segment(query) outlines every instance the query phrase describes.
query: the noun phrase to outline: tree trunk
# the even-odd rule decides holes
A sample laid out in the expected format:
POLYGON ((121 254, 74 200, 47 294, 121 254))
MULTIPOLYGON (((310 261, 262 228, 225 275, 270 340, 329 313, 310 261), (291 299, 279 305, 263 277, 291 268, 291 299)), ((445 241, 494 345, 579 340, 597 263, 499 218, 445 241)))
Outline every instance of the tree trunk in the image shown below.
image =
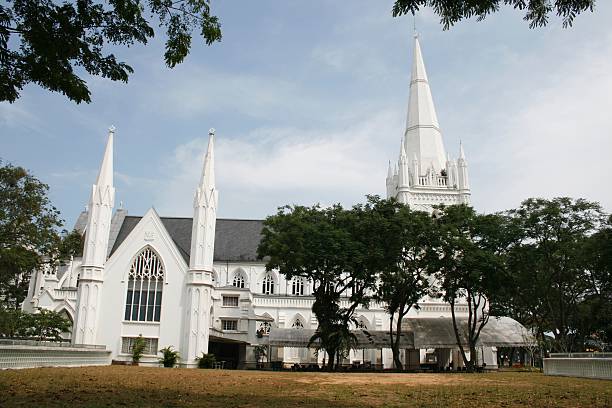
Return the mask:
POLYGON ((398 309, 398 319, 396 323, 395 334, 393 328, 393 315, 391 315, 390 320, 390 329, 391 345, 393 357, 395 368, 401 371, 404 369, 403 364, 400 357, 400 342, 402 329, 401 327, 403 318, 407 313, 409 309, 405 311, 405 305, 401 305, 398 309))
POLYGON ((455 299, 451 299, 450 305, 454 332, 458 347, 459 347, 464 364, 468 369, 469 370, 470 365, 466 355, 460 338, 458 329, 456 321, 455 308, 455 307, 454 303, 455 299))
POLYGON ((467 371, 471 373, 472 371, 473 373, 475 368, 478 364, 478 357, 476 348, 474 344, 470 344, 470 357, 469 366, 467 367, 467 371))

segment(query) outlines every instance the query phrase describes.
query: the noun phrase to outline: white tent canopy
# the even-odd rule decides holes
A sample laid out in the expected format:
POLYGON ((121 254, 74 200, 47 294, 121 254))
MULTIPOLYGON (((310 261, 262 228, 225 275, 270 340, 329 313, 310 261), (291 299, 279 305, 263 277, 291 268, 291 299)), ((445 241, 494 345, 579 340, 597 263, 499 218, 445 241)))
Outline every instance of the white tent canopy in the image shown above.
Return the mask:
MULTIPOLYGON (((413 333, 414 339, 414 347, 418 349, 435 348, 457 348, 457 342, 453 327, 452 317, 439 317, 437 318, 407 318, 403 320, 402 329, 407 332, 413 333)), ((490 317, 489 321, 482 330, 476 346, 495 347, 523 347, 532 345, 535 341, 527 329, 514 319, 507 317, 490 317)), ((462 344, 468 346, 467 318, 458 318, 457 323, 462 344)))
MULTIPOLYGON (((400 349, 455 348, 457 344, 453 328, 452 317, 439 317, 437 318, 407 318, 403 319, 400 349)), ((534 344, 533 337, 526 328, 516 321, 508 317, 491 317, 481 332, 476 346, 493 347, 524 347, 534 344)), ((271 328, 268 339, 269 345, 283 347, 308 347, 311 339, 315 332, 313 329, 275 328, 271 328)), ((390 336, 388 331, 371 330, 360 329, 351 331, 357 338, 355 349, 372 349, 391 348, 390 336)), ((461 339, 464 346, 467 346, 467 319, 458 317, 457 322, 461 339)), ((309 346, 313 347, 319 346, 318 339, 309 346)))
MULTIPOLYGON (((276 328, 271 328, 268 339, 271 346, 292 347, 308 347, 311 339, 315 333, 314 329, 276 328)), ((357 342, 355 349, 379 349, 391 347, 389 332, 360 329, 358 330, 352 330, 351 333, 355 335, 357 342)), ((400 340, 400 348, 413 349, 413 338, 411 333, 402 333, 400 340)), ((320 343, 317 339, 310 347, 316 347, 320 343)))

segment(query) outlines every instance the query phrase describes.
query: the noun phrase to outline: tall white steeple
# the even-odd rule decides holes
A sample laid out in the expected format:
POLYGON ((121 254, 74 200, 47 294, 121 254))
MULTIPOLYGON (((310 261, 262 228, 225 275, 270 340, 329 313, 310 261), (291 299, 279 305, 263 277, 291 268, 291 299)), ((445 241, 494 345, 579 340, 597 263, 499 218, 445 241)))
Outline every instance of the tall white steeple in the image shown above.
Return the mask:
POLYGON ((446 156, 443 142, 424 63, 421 51, 418 35, 414 35, 414 52, 407 118, 404 143, 407 154, 416 153, 419 163, 420 174, 424 174, 432 166, 438 173, 444 168, 446 156))
POLYGON ((101 267, 105 264, 107 250, 112 212, 114 201, 115 190, 113 184, 113 146, 114 128, 110 127, 109 133, 104 155, 95 184, 92 187, 92 192, 88 206, 88 217, 85 235, 86 236, 83 257, 83 266, 96 266, 101 267))
POLYGON ((112 211, 114 204, 115 190, 113 184, 113 140, 115 128, 111 126, 104 155, 95 184, 93 185, 88 207, 88 216, 85 233, 85 240, 81 271, 79 278, 75 326, 72 340, 77 344, 96 344, 96 337, 98 324, 101 293, 109 239, 112 211))
POLYGON ((205 158, 201 178, 194 197, 194 209, 189 270, 187 278, 187 310, 181 354, 184 361, 187 365, 196 365, 195 359, 208 351, 210 316, 212 304, 212 277, 217 205, 218 205, 218 193, 215 185, 214 162, 214 129, 210 129, 209 134, 208 148, 205 158))
POLYGON ((432 211, 434 205, 443 204, 447 205, 469 203, 470 199, 467 165, 462 145, 458 161, 451 159, 446 153, 422 55, 418 35, 414 36, 414 56, 412 68, 406 130, 400 151, 398 175, 391 179, 387 177, 387 195, 418 210, 432 211))
POLYGON ((200 270, 212 272, 216 219, 216 214, 218 202, 218 194, 215 183, 214 162, 214 131, 212 128, 209 133, 208 149, 204 160, 204 164, 199 184, 196 191, 193 204, 194 208, 190 260, 190 270, 200 270))

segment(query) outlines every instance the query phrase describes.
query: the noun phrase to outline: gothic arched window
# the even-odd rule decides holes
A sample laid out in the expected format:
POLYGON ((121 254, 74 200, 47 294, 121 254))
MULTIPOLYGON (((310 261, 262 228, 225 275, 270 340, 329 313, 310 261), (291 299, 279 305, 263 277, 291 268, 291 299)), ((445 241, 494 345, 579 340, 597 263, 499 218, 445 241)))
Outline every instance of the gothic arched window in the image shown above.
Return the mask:
POLYGON ((164 280, 164 268, 160 260, 155 252, 149 247, 145 247, 134 260, 130 268, 127 293, 124 319, 130 321, 151 321, 160 322, 162 295, 164 280))
POLYGON ((363 317, 356 321, 355 325, 357 329, 368 329, 368 325, 366 321, 365 321, 363 317))
POLYGON ((275 287, 273 276, 272 278, 271 274, 267 273, 264 277, 262 284, 262 293, 265 294, 274 294, 274 285, 275 287))
POLYGON ((299 329, 303 329, 304 327, 304 325, 300 318, 298 316, 292 325, 292 328, 299 329))
POLYGON ((304 283, 304 279, 300 277, 294 277, 292 280, 292 295, 303 296, 304 294, 304 288, 305 284, 304 283))
POLYGON ((271 328, 271 323, 266 321, 267 322, 262 322, 260 325, 259 330, 261 334, 266 336, 269 335, 271 328))
POLYGON ((232 285, 235 287, 240 288, 245 288, 245 279, 243 274, 241 271, 237 271, 234 277, 232 285))

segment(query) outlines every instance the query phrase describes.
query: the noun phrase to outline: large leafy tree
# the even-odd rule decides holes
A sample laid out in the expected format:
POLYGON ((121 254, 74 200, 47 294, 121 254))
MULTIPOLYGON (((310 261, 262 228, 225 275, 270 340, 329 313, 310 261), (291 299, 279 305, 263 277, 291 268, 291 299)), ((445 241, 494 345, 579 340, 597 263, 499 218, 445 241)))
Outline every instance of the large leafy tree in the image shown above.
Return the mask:
POLYGON ((479 21, 496 12, 503 6, 508 6, 520 10, 525 11, 524 20, 529 22, 530 28, 545 26, 549 22, 550 14, 555 14, 562 19, 564 27, 571 26, 576 16, 585 11, 593 11, 595 0, 396 0, 393 9, 393 16, 401 16, 409 13, 414 14, 423 7, 431 7, 440 18, 442 24, 445 29, 466 18, 476 17, 479 21))
POLYGON ((198 30, 208 46, 222 38, 218 18, 210 13, 210 0, 84 0, 69 1, 49 0, 13 0, 0 4, 0 101, 14 102, 25 85, 33 83, 51 91, 62 93, 77 103, 91 101, 90 92, 83 77, 83 73, 126 82, 133 69, 126 63, 118 60, 109 49, 117 50, 117 46, 129 46, 137 43, 146 44, 156 33, 151 25, 158 25, 165 28, 167 37, 164 57, 167 67, 173 67, 182 62, 190 51, 193 30, 198 30))
POLYGON ((610 216, 603 228, 588 238, 584 253, 585 264, 587 268, 588 289, 583 300, 579 305, 580 318, 578 320, 578 331, 586 343, 601 349, 612 342, 612 216, 610 216))
POLYGON ((387 265, 387 269, 380 270, 376 294, 377 300, 383 302, 389 315, 390 326, 389 331, 394 363, 397 369, 404 369, 400 357, 400 343, 403 319, 413 307, 418 309, 418 301, 431 290, 431 281, 429 277, 429 265, 437 256, 436 246, 437 240, 432 218, 429 214, 417 211, 411 211, 407 206, 394 202, 396 210, 391 218, 387 234, 390 238, 388 251, 390 255, 395 257, 396 261, 387 265))
POLYGON ((524 324, 535 329, 542 341, 546 332, 552 332, 555 338, 554 346, 559 351, 567 352, 575 348, 579 328, 583 323, 581 307, 590 296, 605 288, 606 272, 601 262, 605 257, 605 232, 600 236, 593 236, 599 230, 606 218, 599 204, 581 199, 561 198, 550 199, 531 198, 524 201, 519 208, 509 211, 518 232, 520 242, 511 249, 508 263, 514 290, 508 300, 508 312, 524 324), (601 252, 594 251, 599 245, 601 252), (596 258, 599 252, 602 258, 596 258))
POLYGON ((481 331, 494 313, 501 298, 505 271, 505 253, 508 246, 507 221, 502 215, 481 215, 476 213, 473 208, 465 205, 457 205, 439 209, 442 215, 437 219, 439 230, 438 260, 429 264, 437 279, 439 293, 444 300, 450 304, 453 327, 458 347, 468 371, 473 371, 477 360, 476 348, 481 331), (457 318, 455 310, 458 302, 467 302, 468 314, 467 322, 457 318), (466 340, 470 356, 468 360, 464 345, 466 340))
POLYGON ((333 369, 336 361, 354 345, 355 339, 350 330, 356 308, 368 304, 375 284, 378 271, 389 268, 388 264, 396 261, 389 254, 393 236, 387 233, 396 209, 396 204, 371 196, 367 203, 346 210, 337 204, 329 208, 296 206, 280 208, 277 214, 266 219, 258 252, 260 257, 267 257, 266 270, 276 269, 288 278, 303 277, 311 280, 314 299, 313 309, 318 321, 318 328, 311 342, 318 341, 329 357, 328 369, 333 369))
POLYGON ((296 277, 302 277, 310 279, 312 283, 312 291, 315 298, 313 309, 319 324, 318 331, 321 347, 327 351, 329 358, 329 368, 333 368, 336 355, 341 344, 341 337, 347 333, 342 331, 342 315, 344 314, 339 305, 340 297, 346 290, 341 278, 351 252, 353 243, 347 231, 340 227, 340 218, 345 215, 345 210, 338 206, 325 209, 318 207, 289 206, 280 208, 277 214, 265 219, 262 239, 258 248, 259 257, 267 257, 266 270, 277 269, 289 279, 296 277))
MULTIPOLYGON (((173 67, 183 61, 190 51, 194 31, 198 31, 208 46, 221 39, 220 21, 211 12, 210 0, 78 0, 74 1, 50 0, 12 0, 0 5, 0 101, 14 102, 25 85, 32 83, 54 92, 59 92, 78 103, 92 101, 83 73, 126 82, 133 70, 126 62, 120 61, 109 49, 117 50, 121 47, 147 43, 155 34, 154 24, 165 29, 166 38, 164 59, 168 67, 173 67)), ((578 14, 594 8, 595 0, 396 0, 392 12, 394 16, 413 14, 423 7, 431 7, 441 17, 441 22, 446 29, 465 18, 476 16, 480 20, 505 5, 525 11, 524 19, 533 27, 546 25, 552 13, 562 18, 564 26, 570 26, 578 14)))
MULTIPOLYGON (((51 256, 58 254, 58 248, 62 241, 56 231, 62 224, 58 210, 52 206, 47 196, 48 186, 35 178, 24 169, 7 164, 2 166, 0 161, 0 298, 6 306, 18 308, 26 296, 31 272, 36 269, 51 256)), ((66 244, 66 251, 70 251, 70 245, 66 244)))

